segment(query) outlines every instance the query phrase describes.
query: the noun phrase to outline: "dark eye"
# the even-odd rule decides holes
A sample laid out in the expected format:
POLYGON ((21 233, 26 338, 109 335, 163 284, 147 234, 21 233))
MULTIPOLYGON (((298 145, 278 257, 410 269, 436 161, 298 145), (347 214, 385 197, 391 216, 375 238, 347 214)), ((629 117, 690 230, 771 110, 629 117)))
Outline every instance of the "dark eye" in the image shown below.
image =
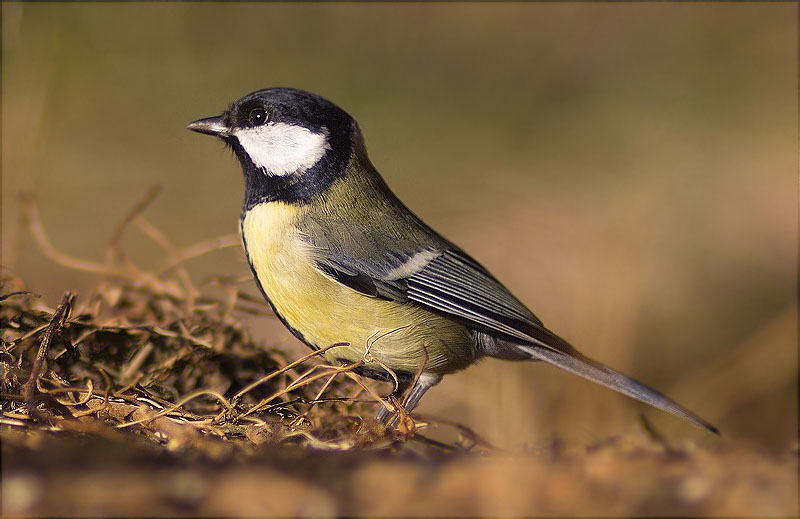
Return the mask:
POLYGON ((267 112, 262 108, 256 108, 251 110, 249 114, 249 122, 251 126, 260 126, 266 123, 267 119, 267 112))

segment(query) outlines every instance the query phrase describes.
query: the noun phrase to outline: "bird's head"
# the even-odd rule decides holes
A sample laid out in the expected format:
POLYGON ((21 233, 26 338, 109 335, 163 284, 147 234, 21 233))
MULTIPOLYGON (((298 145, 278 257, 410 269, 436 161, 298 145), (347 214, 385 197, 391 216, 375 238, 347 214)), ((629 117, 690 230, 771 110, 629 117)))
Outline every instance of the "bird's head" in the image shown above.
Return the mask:
POLYGON ((333 181, 345 175, 353 153, 364 152, 362 135, 355 120, 338 106, 316 94, 292 88, 268 88, 251 93, 234 102, 220 115, 197 120, 187 126, 190 130, 219 137, 234 151, 244 171, 248 196, 261 200, 292 198, 301 199, 324 191, 333 181))

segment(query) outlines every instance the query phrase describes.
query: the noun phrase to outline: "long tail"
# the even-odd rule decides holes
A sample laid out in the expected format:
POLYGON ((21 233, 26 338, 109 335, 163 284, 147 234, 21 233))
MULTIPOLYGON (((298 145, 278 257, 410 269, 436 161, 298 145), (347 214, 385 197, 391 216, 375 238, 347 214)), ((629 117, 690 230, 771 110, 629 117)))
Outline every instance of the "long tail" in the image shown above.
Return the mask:
POLYGON ((606 366, 583 355, 569 346, 570 352, 566 353, 534 344, 514 342, 514 347, 529 354, 531 358, 545 361, 556 366, 660 409, 686 419, 718 435, 719 431, 716 427, 684 408, 666 396, 606 366))

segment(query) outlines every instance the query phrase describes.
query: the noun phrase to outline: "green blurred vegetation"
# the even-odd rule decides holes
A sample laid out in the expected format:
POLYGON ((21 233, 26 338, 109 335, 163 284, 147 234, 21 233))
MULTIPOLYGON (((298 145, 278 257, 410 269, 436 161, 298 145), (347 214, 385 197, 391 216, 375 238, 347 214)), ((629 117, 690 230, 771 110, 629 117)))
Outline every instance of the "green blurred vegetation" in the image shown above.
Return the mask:
MULTIPOLYGON (((184 130, 186 122, 215 114, 239 96, 266 86, 295 86, 322 94, 348 110, 361 123, 373 161, 402 199, 424 219, 478 258, 554 329, 585 352, 666 392, 721 427, 727 438, 752 441, 777 450, 787 449, 797 436, 797 53, 795 4, 414 4, 2 3, 2 262, 53 303, 64 289, 84 289, 97 279, 51 263, 21 228, 19 192, 34 192, 45 228, 58 249, 75 256, 101 260, 111 234, 130 207, 155 183, 164 189, 145 217, 179 247, 236 231, 242 188, 238 166, 220 144, 184 130)), ((462 420, 501 446, 547 444, 553 436, 583 443, 637 427, 636 413, 644 412, 668 433, 715 442, 702 432, 547 366, 490 361, 446 380, 424 400, 420 411, 462 420)), ((198 280, 212 274, 247 275, 240 252, 229 249, 194 261, 191 272, 198 280)), ((129 231, 123 244, 133 259, 146 266, 158 264, 164 255, 146 238, 129 231)), ((264 320, 250 323, 272 344, 284 340, 288 333, 264 320)))

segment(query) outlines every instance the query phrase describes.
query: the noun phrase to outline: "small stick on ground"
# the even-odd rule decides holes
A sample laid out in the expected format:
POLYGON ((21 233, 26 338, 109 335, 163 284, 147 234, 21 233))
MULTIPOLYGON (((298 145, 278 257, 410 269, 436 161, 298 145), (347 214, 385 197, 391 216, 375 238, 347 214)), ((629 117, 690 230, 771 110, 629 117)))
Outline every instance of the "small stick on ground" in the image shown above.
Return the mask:
POLYGON ((36 382, 38 378, 49 348, 50 344, 55 336, 59 335, 68 317, 74 301, 75 295, 70 292, 66 292, 63 296, 60 304, 56 310, 45 332, 39 347, 36 358, 33 364, 29 378, 24 385, 22 389, 22 394, 28 407, 29 412, 34 407, 33 398, 36 387, 36 382))

